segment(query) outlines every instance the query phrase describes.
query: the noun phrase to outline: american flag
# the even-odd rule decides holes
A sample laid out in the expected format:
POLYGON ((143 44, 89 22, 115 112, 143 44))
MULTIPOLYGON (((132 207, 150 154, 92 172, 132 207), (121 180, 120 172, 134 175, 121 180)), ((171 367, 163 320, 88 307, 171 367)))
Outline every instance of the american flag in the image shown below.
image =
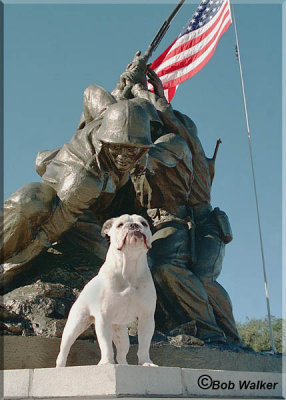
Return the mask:
POLYGON ((223 33, 227 30, 232 21, 231 18, 230 4, 229 0, 202 0, 197 9, 174 42, 152 63, 151 67, 161 79, 166 97, 169 102, 171 101, 179 84, 192 77, 203 68, 210 59, 214 53, 218 42, 223 33))

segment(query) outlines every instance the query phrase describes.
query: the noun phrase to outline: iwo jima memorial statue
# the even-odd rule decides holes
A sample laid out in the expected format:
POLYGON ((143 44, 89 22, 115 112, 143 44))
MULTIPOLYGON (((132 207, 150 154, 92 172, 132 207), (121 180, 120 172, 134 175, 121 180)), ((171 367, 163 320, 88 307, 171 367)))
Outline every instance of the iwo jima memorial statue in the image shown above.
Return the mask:
MULTIPOLYGON (((159 68, 155 73, 156 61, 150 66, 147 62, 183 2, 181 1, 160 30, 143 57, 139 51, 120 77, 119 83, 111 93, 95 84, 85 89, 83 97, 83 112, 76 132, 69 142, 57 149, 40 151, 36 160, 36 170, 42 178, 41 182, 26 184, 8 198, 3 207, 3 235, 1 244, 2 270, 2 284, 5 293, 2 308, 4 334, 29 336, 60 337, 70 308, 82 288, 97 272, 104 259, 108 245, 107 237, 101 237, 101 226, 107 219, 124 214, 140 214, 149 221, 153 234, 152 248, 148 252, 149 264, 157 291, 156 330, 162 340, 181 334, 191 343, 213 343, 238 347, 244 346, 238 333, 232 311, 231 301, 226 290, 216 281, 221 271, 226 244, 233 239, 227 215, 217 207, 213 209, 210 200, 218 142, 213 158, 207 158, 199 138, 196 126, 189 116, 173 109, 169 101, 175 90, 170 88, 159 68)), ((224 32, 231 21, 228 1, 222 1, 215 19, 225 18, 224 32)), ((90 329, 82 337, 92 337, 93 333, 90 329)))

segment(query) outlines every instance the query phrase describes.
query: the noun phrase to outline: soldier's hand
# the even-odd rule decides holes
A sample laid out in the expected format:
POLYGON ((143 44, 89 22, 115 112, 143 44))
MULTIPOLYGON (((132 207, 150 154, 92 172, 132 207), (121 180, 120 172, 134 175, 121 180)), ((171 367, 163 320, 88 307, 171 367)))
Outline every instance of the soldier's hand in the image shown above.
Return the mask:
POLYGON ((120 83, 122 88, 126 87, 127 86, 132 86, 135 84, 139 83, 147 87, 147 80, 146 75, 147 67, 145 58, 141 56, 140 57, 141 53, 139 50, 135 55, 132 62, 128 64, 124 72, 121 74, 120 79, 120 83))
POLYGON ((159 97, 161 98, 165 98, 163 86, 161 81, 157 74, 150 68, 150 65, 148 65, 147 74, 148 78, 148 82, 152 85, 154 89, 154 93, 159 97))

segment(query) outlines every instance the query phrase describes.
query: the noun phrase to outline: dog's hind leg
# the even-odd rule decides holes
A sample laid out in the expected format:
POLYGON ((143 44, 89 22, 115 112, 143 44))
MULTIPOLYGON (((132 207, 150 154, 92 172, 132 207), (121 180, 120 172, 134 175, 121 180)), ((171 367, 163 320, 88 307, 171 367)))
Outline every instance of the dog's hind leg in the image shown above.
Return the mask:
POLYGON ((65 367, 67 359, 71 346, 80 335, 82 333, 91 325, 93 321, 90 317, 89 313, 79 308, 76 303, 75 303, 71 310, 65 327, 63 332, 62 339, 60 347, 60 351, 56 361, 56 367, 65 367))
POLYGON ((128 364, 126 359, 127 353, 128 353, 130 344, 128 335, 128 331, 126 325, 118 325, 114 324, 113 327, 113 341, 115 345, 117 354, 116 357, 118 364, 128 364))

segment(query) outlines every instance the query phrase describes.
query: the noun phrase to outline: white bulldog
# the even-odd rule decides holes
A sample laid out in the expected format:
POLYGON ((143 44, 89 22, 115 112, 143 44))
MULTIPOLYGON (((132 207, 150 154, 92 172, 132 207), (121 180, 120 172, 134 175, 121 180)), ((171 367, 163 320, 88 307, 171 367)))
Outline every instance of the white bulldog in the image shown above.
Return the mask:
POLYGON ((127 325, 138 317, 138 364, 145 366, 155 366, 150 359, 149 350, 155 326, 154 317, 156 302, 156 294, 154 285, 147 261, 147 252, 151 247, 151 239, 152 235, 147 221, 139 215, 126 215, 108 220, 104 223, 101 234, 110 236, 110 244, 105 261, 98 274, 86 285, 71 309, 63 332, 60 350, 56 363, 56 367, 64 367, 71 347, 80 334, 86 330, 90 325, 94 323, 101 354, 101 359, 98 365, 107 364, 114 364, 112 341, 114 342, 117 352, 117 363, 127 365, 126 356, 129 350, 129 341, 127 325))

